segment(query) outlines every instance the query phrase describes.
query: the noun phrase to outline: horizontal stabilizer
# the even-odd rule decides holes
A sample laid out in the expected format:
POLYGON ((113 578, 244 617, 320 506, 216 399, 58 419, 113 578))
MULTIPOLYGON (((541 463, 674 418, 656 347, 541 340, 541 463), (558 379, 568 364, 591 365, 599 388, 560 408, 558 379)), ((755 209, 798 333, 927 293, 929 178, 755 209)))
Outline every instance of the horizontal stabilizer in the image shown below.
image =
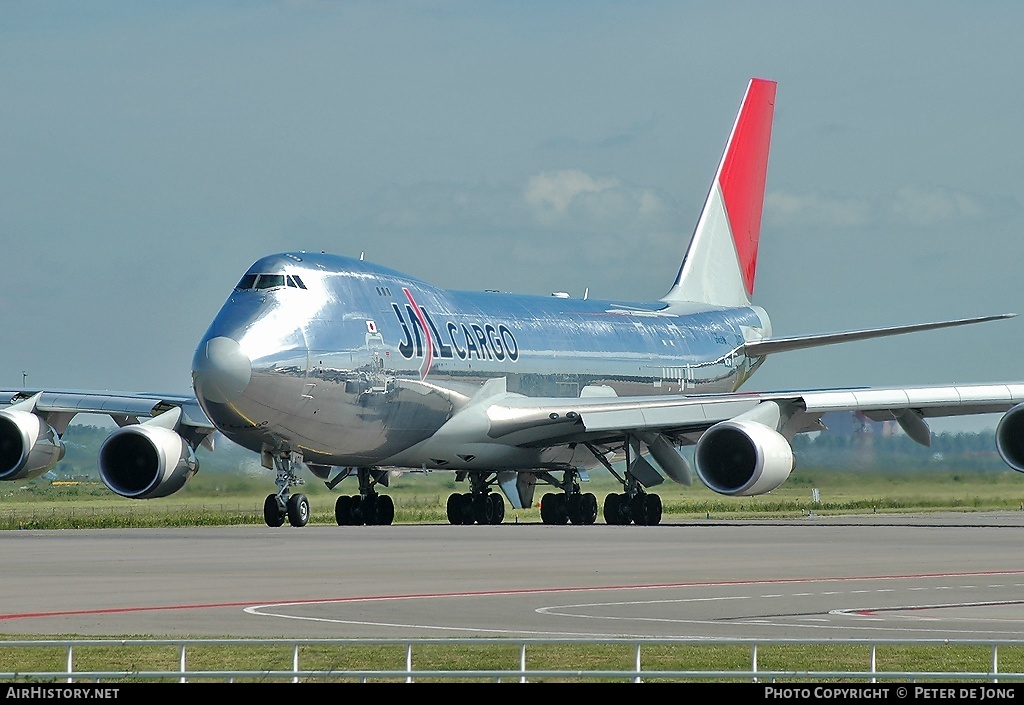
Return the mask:
POLYGON ((749 357, 759 357, 774 353, 810 348, 845 342, 870 339, 908 333, 938 329, 1011 318, 1017 314, 1004 314, 937 322, 822 334, 767 339, 745 343, 744 352, 749 357))

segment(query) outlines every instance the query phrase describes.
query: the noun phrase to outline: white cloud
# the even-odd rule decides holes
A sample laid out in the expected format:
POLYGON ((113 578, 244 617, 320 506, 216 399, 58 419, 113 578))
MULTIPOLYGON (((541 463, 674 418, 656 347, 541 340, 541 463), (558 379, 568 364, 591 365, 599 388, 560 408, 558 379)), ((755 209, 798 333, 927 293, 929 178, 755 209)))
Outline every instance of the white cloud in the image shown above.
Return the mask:
POLYGON ((869 202, 858 199, 847 199, 821 194, 795 194, 778 191, 773 191, 766 194, 764 207, 766 219, 773 224, 784 225, 843 227, 861 227, 871 220, 872 208, 869 202))
POLYGON ((978 199, 968 194, 942 188, 925 188, 909 186, 899 189, 888 205, 888 214, 891 220, 898 224, 920 227, 932 226, 950 221, 962 221, 977 220, 986 217, 986 210, 978 199))
POLYGON ((872 199, 842 198, 820 193, 796 194, 778 191, 767 193, 765 203, 765 218, 774 225, 816 227, 857 228, 872 224, 884 224, 905 227, 930 227, 953 221, 963 222, 983 219, 991 215, 980 199, 970 194, 939 187, 903 186, 890 195, 872 199))
POLYGON ((545 227, 578 225, 586 227, 599 226, 621 229, 641 224, 649 225, 661 222, 669 215, 670 208, 658 194, 650 190, 627 185, 612 177, 596 177, 579 170, 572 169, 540 173, 530 178, 523 191, 523 199, 537 223, 545 227))
POLYGON ((549 224, 565 215, 576 199, 584 194, 597 194, 619 187, 619 182, 611 177, 595 178, 579 170, 563 170, 541 173, 530 178, 524 190, 524 200, 533 209, 539 221, 549 224))

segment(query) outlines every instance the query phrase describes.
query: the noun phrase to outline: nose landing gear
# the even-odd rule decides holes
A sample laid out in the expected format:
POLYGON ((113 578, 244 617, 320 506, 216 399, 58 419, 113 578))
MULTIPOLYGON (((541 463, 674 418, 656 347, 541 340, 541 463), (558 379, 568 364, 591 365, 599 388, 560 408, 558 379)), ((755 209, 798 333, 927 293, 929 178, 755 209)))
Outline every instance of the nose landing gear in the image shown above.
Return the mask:
POLYGON ((302 494, 291 494, 291 488, 305 482, 295 474, 295 468, 302 463, 302 455, 292 452, 281 452, 273 455, 273 463, 277 471, 276 482, 279 492, 267 496, 264 505, 264 519, 267 526, 272 527, 282 526, 286 517, 292 527, 300 527, 308 524, 311 512, 307 497, 302 494))

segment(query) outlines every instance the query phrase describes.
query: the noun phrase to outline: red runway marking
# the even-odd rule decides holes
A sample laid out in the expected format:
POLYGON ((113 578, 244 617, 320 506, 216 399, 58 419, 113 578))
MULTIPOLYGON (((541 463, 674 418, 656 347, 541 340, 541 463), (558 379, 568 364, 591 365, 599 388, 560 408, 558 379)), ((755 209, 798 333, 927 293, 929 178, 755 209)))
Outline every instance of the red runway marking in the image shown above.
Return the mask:
POLYGON ((750 585, 793 584, 831 582, 846 582, 870 580, 888 580, 1024 574, 1024 570, 951 573, 808 578, 697 582, 659 584, 548 588, 535 588, 470 592, 397 594, 393 595, 298 599, 279 601, 268 600, 213 603, 199 603, 176 605, 105 608, 0 614, 0 621, 50 617, 139 613, 144 612, 256 607, 262 605, 288 605, 292 604, 360 602, 440 598, 477 597, 607 591, 750 585))

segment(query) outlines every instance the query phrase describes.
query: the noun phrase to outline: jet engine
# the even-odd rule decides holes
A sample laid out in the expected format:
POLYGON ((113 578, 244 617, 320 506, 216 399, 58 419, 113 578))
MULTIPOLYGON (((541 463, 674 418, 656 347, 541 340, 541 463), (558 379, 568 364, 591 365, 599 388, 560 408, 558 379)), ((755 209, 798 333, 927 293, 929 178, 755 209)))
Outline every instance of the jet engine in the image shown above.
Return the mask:
POLYGON ((695 448, 695 463, 697 475, 712 490, 724 495, 747 496, 763 494, 774 490, 786 480, 794 467, 794 458, 791 445, 784 436, 768 426, 749 420, 732 419, 714 425, 702 435, 695 448))
POLYGON ((198 470, 198 463, 190 445, 174 431, 165 427, 148 424, 124 426, 110 434, 100 447, 98 465, 101 479, 110 490, 122 496, 137 499, 147 499, 167 496, 181 489, 198 470))
POLYGON ((56 431, 39 416, 26 411, 6 409, 0 412, 0 480, 16 480, 33 478, 46 472, 64 457, 65 448, 56 431))
POLYGON ((1019 404, 1008 411, 1000 420, 997 426, 995 437, 998 453, 1010 467, 1019 472, 1024 472, 1024 404, 1019 404))

